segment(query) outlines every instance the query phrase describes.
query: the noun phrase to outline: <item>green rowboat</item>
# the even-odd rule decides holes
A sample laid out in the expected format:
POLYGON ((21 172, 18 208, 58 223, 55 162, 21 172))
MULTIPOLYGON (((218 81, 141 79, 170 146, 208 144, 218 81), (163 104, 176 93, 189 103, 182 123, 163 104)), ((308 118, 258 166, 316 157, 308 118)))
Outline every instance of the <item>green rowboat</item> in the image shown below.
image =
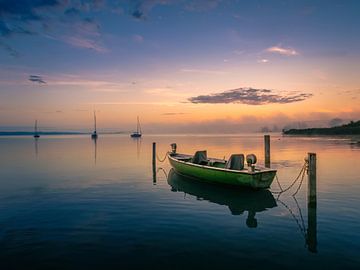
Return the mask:
POLYGON ((276 170, 255 166, 256 158, 254 155, 247 155, 248 168, 244 168, 244 160, 243 155, 232 155, 228 161, 224 160, 206 157, 206 151, 198 151, 193 157, 192 155, 180 154, 173 150, 173 152, 169 152, 168 158, 171 166, 173 167, 176 172, 182 175, 189 176, 206 182, 226 185, 250 187, 256 189, 262 189, 269 188, 276 174, 276 170), (249 160, 249 156, 254 157, 253 160, 249 160), (237 166, 232 166, 232 164, 237 164, 237 166), (199 157, 199 152, 200 154, 200 160, 199 157))

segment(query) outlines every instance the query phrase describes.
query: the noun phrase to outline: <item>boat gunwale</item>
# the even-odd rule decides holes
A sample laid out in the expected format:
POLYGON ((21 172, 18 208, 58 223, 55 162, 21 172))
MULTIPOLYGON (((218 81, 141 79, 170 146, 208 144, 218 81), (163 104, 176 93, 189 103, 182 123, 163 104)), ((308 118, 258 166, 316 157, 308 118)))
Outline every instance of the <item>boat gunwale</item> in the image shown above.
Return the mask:
MULTIPOLYGON (((170 154, 172 153, 169 153, 168 158, 185 165, 192 166, 204 169, 209 169, 217 171, 234 173, 237 174, 242 174, 253 175, 271 172, 275 172, 276 174, 277 170, 275 169, 263 169, 265 170, 251 172, 243 170, 244 171, 239 170, 235 170, 229 169, 224 168, 214 167, 187 162, 177 159, 170 154)), ((185 155, 191 157, 193 157, 190 155, 185 155)))

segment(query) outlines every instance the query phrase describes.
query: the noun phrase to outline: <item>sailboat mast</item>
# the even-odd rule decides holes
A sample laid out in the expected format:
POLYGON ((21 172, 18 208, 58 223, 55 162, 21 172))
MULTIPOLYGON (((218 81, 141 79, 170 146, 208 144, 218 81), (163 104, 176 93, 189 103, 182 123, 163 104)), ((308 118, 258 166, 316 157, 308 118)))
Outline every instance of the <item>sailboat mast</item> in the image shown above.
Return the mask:
POLYGON ((137 133, 139 133, 139 117, 137 115, 137 133))
POLYGON ((35 134, 39 133, 38 132, 37 125, 37 120, 35 120, 35 134))
POLYGON ((94 110, 94 129, 96 133, 96 114, 94 110))

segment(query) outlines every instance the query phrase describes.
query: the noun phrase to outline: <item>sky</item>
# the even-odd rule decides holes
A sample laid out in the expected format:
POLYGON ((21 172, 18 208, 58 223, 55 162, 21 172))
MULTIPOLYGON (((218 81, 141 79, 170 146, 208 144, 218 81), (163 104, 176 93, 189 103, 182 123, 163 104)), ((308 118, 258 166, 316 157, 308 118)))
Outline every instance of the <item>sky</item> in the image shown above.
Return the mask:
POLYGON ((140 117, 144 133, 222 133, 256 131, 264 127, 277 130, 282 128, 324 125, 360 119, 360 1, 279 1, 181 0, 0 0, 0 126, 1 130, 32 127, 36 118, 41 129, 68 130, 91 130, 93 126, 93 112, 96 111, 99 130, 128 131, 136 129, 136 116, 140 117))

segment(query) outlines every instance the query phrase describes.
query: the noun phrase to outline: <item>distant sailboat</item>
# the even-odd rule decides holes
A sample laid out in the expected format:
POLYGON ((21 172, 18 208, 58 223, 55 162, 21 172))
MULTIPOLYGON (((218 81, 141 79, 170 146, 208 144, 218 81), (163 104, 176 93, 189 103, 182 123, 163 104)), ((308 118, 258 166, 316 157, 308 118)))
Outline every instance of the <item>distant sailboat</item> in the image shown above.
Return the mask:
POLYGON ((142 136, 140 123, 139 121, 139 117, 137 117, 137 131, 132 133, 130 136, 133 138, 138 138, 142 136))
POLYGON ((94 131, 91 135, 92 140, 93 139, 97 139, 98 137, 96 125, 96 114, 94 110, 94 131))
POLYGON ((35 122, 34 133, 33 137, 35 138, 39 138, 40 136, 38 132, 37 119, 35 122))

